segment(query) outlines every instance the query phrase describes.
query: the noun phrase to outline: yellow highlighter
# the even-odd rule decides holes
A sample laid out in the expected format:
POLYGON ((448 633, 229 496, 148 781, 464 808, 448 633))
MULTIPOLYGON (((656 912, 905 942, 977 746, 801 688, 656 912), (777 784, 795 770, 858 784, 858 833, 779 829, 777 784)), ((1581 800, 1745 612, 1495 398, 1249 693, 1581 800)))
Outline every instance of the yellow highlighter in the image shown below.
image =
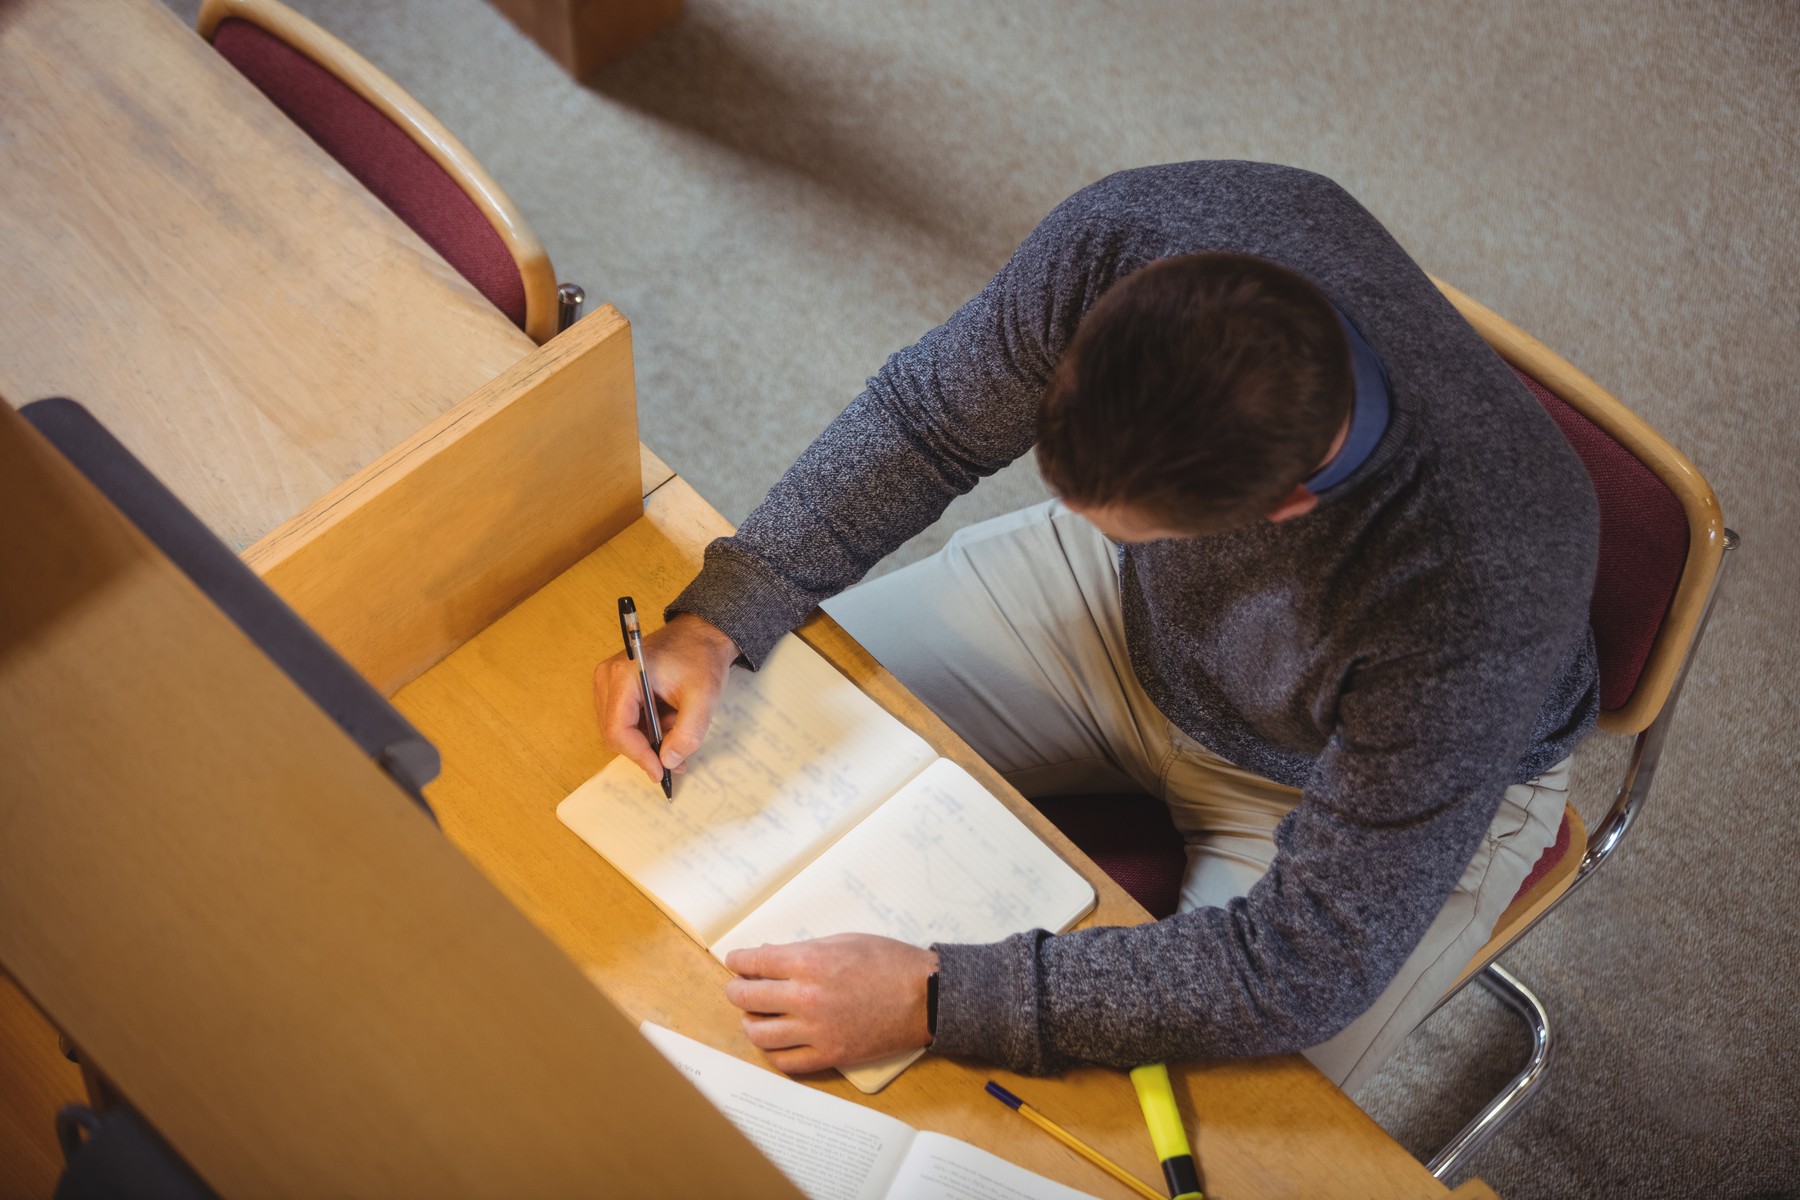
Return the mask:
POLYGON ((1169 1074, 1164 1063, 1153 1063, 1134 1068, 1130 1074, 1173 1200, 1204 1200, 1197 1169, 1176 1103, 1169 1074))

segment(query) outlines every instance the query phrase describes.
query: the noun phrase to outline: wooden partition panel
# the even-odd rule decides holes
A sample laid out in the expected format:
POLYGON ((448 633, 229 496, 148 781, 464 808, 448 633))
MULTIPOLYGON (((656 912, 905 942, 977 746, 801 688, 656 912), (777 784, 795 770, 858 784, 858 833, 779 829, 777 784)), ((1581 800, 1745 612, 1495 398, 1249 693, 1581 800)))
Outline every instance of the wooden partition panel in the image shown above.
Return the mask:
POLYGON ((246 550, 243 557, 286 601, 379 689, 390 694, 642 514, 642 486, 629 325, 615 308, 604 306, 527 357, 246 550))
POLYGON ((61 1105, 84 1101, 85 1092, 79 1068, 59 1052, 57 1031, 8 978, 0 975, 0 1197, 49 1197, 64 1163, 54 1132, 54 1114, 61 1105))
POLYGON ((557 950, 291 682, 11 410, 0 404, 0 747, 0 964, 217 1190, 228 1196, 437 1196, 686 1195, 728 1179, 731 1195, 796 1197, 793 1187, 669 1066, 557 950))

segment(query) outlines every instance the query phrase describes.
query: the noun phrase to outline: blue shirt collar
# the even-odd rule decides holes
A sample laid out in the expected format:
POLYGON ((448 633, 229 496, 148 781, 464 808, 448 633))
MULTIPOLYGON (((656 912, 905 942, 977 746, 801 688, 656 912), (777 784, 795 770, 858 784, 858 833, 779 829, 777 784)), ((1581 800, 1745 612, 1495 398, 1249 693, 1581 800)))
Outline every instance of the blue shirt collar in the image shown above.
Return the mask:
POLYGON ((1303 484, 1309 491, 1321 493, 1344 481, 1371 456, 1387 427, 1390 414, 1390 385, 1385 367, 1374 350, 1340 311, 1336 314, 1350 344, 1354 385, 1354 395, 1348 435, 1337 455, 1303 484))

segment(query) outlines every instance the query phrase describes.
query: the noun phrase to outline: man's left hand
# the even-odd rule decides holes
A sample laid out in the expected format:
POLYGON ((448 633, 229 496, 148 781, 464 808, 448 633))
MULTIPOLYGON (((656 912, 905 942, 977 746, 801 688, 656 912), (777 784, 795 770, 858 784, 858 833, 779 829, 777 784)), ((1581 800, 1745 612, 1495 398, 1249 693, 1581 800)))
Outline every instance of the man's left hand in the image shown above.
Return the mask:
POLYGON ((935 952, 892 939, 866 934, 842 934, 803 942, 735 950, 726 955, 725 965, 740 977, 726 984, 726 998, 746 1012, 743 1022, 748 1037, 779 1070, 794 1074, 859 1063, 922 1047, 931 1041, 926 1022, 926 979, 938 966, 935 952))

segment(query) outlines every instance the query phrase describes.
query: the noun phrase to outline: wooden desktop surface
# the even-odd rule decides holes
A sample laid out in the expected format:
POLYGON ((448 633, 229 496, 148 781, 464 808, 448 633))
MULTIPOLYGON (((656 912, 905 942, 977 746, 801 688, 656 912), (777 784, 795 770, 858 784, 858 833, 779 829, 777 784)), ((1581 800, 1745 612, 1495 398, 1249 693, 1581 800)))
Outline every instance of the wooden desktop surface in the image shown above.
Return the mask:
POLYGON ((16 403, 62 394, 86 405, 234 549, 242 549, 528 353, 533 343, 164 5, 153 0, 12 0, 0 6, 0 334, 0 392, 16 403))
MULTIPOLYGON (((592 666, 617 650, 615 599, 630 593, 650 623, 696 572, 705 543, 730 528, 682 479, 673 476, 648 496, 645 516, 397 693, 394 702, 443 751, 444 773, 426 791, 447 835, 629 1015, 666 1025, 749 1061, 758 1061, 721 989, 729 974, 618 873, 556 820, 554 807, 610 758, 598 739, 591 697, 592 666)), ((1226 1197, 1441 1197, 1446 1189, 1303 1058, 1182 1065, 1172 1069, 1211 1195, 1226 1197)), ((833 1072, 809 1078, 824 1090, 872 1105, 915 1126, 951 1134, 1099 1196, 1127 1196, 1130 1192, 982 1094, 983 1081, 996 1076, 1039 1109, 1153 1184, 1160 1176, 1132 1089, 1123 1073, 1087 1068, 1056 1079, 1035 1079, 929 1056, 876 1096, 864 1098, 833 1072)), ((1148 916, 834 624, 816 616, 801 634, 859 685, 986 783, 1095 884, 1101 903, 1089 923, 1130 925, 1148 916)))

